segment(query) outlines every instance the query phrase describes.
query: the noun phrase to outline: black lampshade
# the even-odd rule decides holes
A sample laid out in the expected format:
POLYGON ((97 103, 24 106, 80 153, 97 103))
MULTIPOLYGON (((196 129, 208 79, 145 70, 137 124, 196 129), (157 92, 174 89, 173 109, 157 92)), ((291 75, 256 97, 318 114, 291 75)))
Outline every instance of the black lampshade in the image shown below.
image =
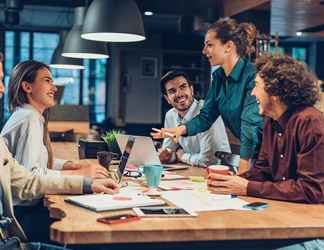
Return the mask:
POLYGON ((145 36, 142 16, 136 4, 133 0, 94 0, 89 7, 85 18, 81 37, 90 40, 110 42, 133 42, 145 40, 145 36))
POLYGON ((83 62, 83 60, 74 58, 63 57, 62 55, 63 47, 63 41, 67 34, 68 33, 64 31, 60 33, 60 38, 59 43, 53 54, 51 61, 50 67, 54 68, 67 69, 84 69, 83 62))
POLYGON ((85 14, 85 7, 76 7, 75 10, 75 21, 73 26, 66 38, 64 44, 62 56, 66 57, 86 59, 104 59, 109 57, 107 48, 105 42, 92 41, 81 38, 82 26, 85 14))

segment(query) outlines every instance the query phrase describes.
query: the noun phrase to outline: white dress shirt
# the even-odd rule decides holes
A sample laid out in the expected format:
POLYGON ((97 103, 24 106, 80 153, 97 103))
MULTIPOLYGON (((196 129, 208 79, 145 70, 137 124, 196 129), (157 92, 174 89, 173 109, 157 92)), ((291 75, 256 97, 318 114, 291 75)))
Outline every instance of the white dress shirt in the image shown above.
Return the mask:
POLYGON ((25 167, 35 175, 39 175, 40 176, 48 174, 53 174, 58 175, 66 160, 56 159, 53 160, 53 170, 47 168, 48 158, 48 152, 46 147, 43 142, 44 126, 45 119, 34 107, 28 104, 26 104, 21 107, 18 107, 13 113, 5 125, 0 134, 4 137, 5 142, 13 156, 19 163, 25 167))
MULTIPOLYGON (((174 144, 170 138, 164 139, 162 147, 175 151, 180 145, 184 152, 181 161, 182 161, 188 164, 205 167, 216 162, 215 152, 218 151, 231 152, 230 147, 223 120, 219 117, 210 128, 210 129, 202 133, 200 133, 194 136, 180 137, 179 144, 174 144)), ((180 125, 185 123, 193 118, 198 114, 203 106, 204 100, 197 101, 195 98, 188 111, 182 119, 179 115, 177 111, 174 107, 166 113, 164 128, 173 128, 180 125)))

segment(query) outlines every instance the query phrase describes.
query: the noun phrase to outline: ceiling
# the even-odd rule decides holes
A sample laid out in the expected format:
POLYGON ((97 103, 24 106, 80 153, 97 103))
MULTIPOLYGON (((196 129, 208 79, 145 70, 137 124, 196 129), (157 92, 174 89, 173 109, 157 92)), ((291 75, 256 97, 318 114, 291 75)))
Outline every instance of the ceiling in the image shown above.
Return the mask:
MULTIPOLYGON (((192 0, 135 0, 138 6, 142 11, 149 10, 159 14, 171 14, 182 15, 203 13, 209 8, 217 9, 217 7, 223 0, 198 0, 200 1, 192 0)), ((88 6, 93 0, 18 0, 24 5, 33 5, 69 7, 88 6)), ((0 0, 0 2, 5 3, 7 0, 0 0)), ((8 0, 11 1, 18 1, 16 0, 8 0)))
MULTIPOLYGON (((178 18, 200 16, 204 22, 212 22, 222 16, 232 16, 237 17, 241 21, 250 21, 268 27, 260 29, 276 34, 278 32, 280 36, 294 36, 297 31, 311 31, 320 36, 323 36, 324 24, 324 0, 135 0, 142 13, 149 10, 156 14, 151 17, 145 17, 144 21, 149 30, 153 30, 157 27, 158 31, 171 29, 178 22, 178 18)), ((70 14, 73 15, 73 7, 90 5, 91 0, 20 0, 25 8, 35 5, 51 8, 60 7, 70 10, 70 14)), ((20 1, 18 0, 0 0, 3 4, 7 1, 20 1)))
POLYGON ((324 30, 324 3, 320 4, 321 0, 271 0, 271 33, 274 34, 278 32, 280 36, 294 36, 297 31, 312 31, 312 28, 317 27, 319 28, 315 31, 324 30))

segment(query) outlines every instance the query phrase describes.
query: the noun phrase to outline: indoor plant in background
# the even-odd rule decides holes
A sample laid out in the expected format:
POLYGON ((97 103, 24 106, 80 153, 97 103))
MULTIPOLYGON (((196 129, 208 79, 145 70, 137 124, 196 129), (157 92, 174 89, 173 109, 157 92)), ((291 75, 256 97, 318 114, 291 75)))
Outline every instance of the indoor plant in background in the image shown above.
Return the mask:
POLYGON ((102 138, 105 142, 107 144, 108 150, 109 151, 115 153, 119 155, 120 154, 120 150, 116 139, 116 135, 121 134, 121 131, 116 129, 112 129, 112 130, 105 132, 105 133, 102 137, 102 138))

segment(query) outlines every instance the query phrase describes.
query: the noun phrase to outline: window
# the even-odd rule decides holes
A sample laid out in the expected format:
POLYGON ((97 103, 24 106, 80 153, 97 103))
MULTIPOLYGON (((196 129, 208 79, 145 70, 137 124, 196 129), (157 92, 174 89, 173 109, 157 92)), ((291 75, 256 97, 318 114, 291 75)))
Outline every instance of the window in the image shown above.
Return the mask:
POLYGON ((307 52, 306 48, 302 48, 294 47, 292 49, 292 56, 293 58, 306 63, 307 61, 307 52))
MULTIPOLYGON (((107 59, 101 60, 84 60, 85 68, 83 71, 76 70, 52 69, 52 74, 57 85, 65 85, 61 104, 81 104, 90 105, 90 123, 98 123, 103 122, 106 118, 106 80, 105 82, 106 67, 107 59), (84 85, 80 88, 81 81, 84 85), (79 98, 81 94, 83 98, 79 98)), ((8 104, 8 85, 11 69, 19 62, 30 59, 37 60, 49 64, 53 53, 59 42, 59 33, 41 32, 31 32, 9 31, 5 31, 5 81, 6 89, 4 97, 4 120, 8 119, 10 115, 8 104)))
POLYGON ((102 59, 100 60, 85 60, 84 65, 85 65, 85 69, 83 73, 84 77, 83 88, 83 104, 88 104, 90 107, 90 119, 92 123, 99 123, 103 122, 106 118, 106 82, 105 78, 106 72, 106 67, 107 59, 102 59))
POLYGON ((305 43, 287 42, 281 44, 281 48, 284 49, 284 53, 289 55, 295 59, 305 63, 307 64, 309 61, 309 44, 305 43))

